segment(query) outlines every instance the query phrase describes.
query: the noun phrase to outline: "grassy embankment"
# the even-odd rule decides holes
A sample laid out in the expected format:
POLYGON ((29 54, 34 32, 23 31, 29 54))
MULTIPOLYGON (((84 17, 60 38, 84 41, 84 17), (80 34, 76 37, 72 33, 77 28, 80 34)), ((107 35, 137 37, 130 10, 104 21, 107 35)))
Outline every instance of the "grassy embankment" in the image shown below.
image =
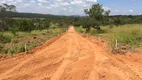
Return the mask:
POLYGON ((0 54, 3 55, 3 54, 12 55, 17 54, 15 53, 25 52, 25 45, 27 50, 27 51, 39 45, 40 44, 42 43, 40 42, 44 42, 55 36, 56 36, 66 31, 65 30, 65 29, 57 27, 56 28, 54 27, 52 28, 51 28, 47 30, 34 30, 30 32, 16 32, 16 34, 14 34, 11 32, 0 32, 0 54))
MULTIPOLYGON (((110 46, 111 50, 116 51, 123 50, 121 49, 130 50, 140 47, 138 48, 142 47, 142 25, 138 24, 127 24, 129 25, 124 25, 116 27, 114 26, 104 26, 100 27, 102 28, 102 31, 97 31, 93 29, 92 28, 89 34, 101 37, 108 41, 110 46), (117 41, 117 46, 119 47, 116 47, 116 43, 117 41)), ((86 30, 81 27, 79 27, 76 29, 80 32, 84 33, 85 31, 86 30)))

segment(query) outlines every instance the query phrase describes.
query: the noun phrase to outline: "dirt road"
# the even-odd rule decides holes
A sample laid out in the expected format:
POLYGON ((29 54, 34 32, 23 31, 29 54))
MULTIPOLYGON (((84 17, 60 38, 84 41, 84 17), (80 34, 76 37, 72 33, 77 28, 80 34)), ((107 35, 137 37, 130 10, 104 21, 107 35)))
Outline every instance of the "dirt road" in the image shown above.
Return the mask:
POLYGON ((70 27, 66 33, 47 42, 48 43, 44 45, 44 47, 37 49, 33 54, 21 55, 6 59, 1 59, 0 62, 0 80, 142 80, 142 55, 137 56, 137 58, 134 57, 130 55, 113 55, 108 52, 104 47, 104 46, 97 43, 98 41, 97 39, 93 39, 93 41, 92 41, 88 38, 83 37, 78 33, 74 30, 74 27, 70 27))

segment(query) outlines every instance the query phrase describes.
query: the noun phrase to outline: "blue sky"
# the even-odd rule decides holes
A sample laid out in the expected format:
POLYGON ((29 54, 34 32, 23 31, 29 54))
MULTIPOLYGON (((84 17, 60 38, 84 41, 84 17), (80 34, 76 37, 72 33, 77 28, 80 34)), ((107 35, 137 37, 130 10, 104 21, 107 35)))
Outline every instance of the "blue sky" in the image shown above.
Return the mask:
POLYGON ((111 10, 111 15, 137 15, 142 14, 142 0, 0 0, 0 4, 4 3, 16 5, 17 9, 18 12, 22 12, 37 13, 47 14, 64 15, 85 15, 83 11, 86 8, 88 8, 93 4, 99 3, 102 4, 104 9, 107 10, 111 10))

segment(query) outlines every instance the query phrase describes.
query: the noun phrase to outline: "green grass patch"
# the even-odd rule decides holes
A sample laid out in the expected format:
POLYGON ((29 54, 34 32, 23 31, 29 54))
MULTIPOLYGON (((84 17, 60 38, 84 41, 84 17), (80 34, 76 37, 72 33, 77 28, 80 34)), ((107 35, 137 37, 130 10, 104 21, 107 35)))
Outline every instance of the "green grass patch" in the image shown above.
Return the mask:
POLYGON ((21 52, 25 52, 25 46, 26 44, 26 49, 27 51, 37 46, 41 43, 46 41, 53 37, 54 37, 66 31, 65 29, 61 28, 57 27, 59 28, 53 28, 46 30, 48 29, 42 30, 34 30, 30 32, 16 32, 16 34, 14 34, 11 32, 0 32, 0 54, 2 54, 13 55, 21 52))
MULTIPOLYGON (((111 49, 115 49, 116 41, 117 39, 118 44, 118 48, 119 48, 124 45, 129 45, 128 49, 132 49, 134 48, 141 47, 142 44, 139 43, 142 43, 142 25, 138 24, 129 24, 127 25, 123 25, 118 27, 114 26, 110 25, 112 26, 103 26, 101 27, 102 31, 98 31, 92 28, 89 34, 92 35, 98 36, 103 38, 107 40, 108 41, 111 48, 111 49)), ((84 29, 79 27, 79 28, 76 30, 80 32, 83 31, 82 33, 84 33, 84 29)))
POLYGON ((113 49, 114 47, 116 39, 118 42, 118 46, 127 45, 128 43, 129 47, 130 48, 134 48, 140 46, 140 45, 138 44, 142 42, 142 25, 134 24, 136 25, 132 24, 134 25, 125 25, 117 27, 110 28, 106 29, 106 33, 102 34, 101 36, 107 39, 107 41, 108 39, 111 45, 113 49))

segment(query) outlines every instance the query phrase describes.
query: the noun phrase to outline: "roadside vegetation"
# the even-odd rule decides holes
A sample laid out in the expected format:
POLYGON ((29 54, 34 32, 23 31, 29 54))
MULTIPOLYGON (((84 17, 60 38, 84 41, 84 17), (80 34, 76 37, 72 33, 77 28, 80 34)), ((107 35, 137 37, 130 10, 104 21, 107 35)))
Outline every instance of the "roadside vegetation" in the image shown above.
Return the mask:
MULTIPOLYGON (((92 28, 91 29, 89 33, 87 34, 92 35, 93 35, 104 38, 104 39, 108 41, 110 48, 113 52, 124 53, 129 50, 132 50, 136 48, 142 48, 142 24, 125 24, 127 25, 116 26, 118 27, 114 26, 101 26, 102 31, 101 29, 101 31, 95 30, 92 28)), ((84 28, 80 26, 81 27, 77 27, 76 30, 82 33, 85 33, 85 29, 84 28)))
POLYGON ((65 32, 69 25, 74 25, 79 32, 87 34, 99 36, 105 39, 109 42, 110 48, 115 52, 125 53, 126 50, 130 50, 134 49, 138 47, 142 47, 142 15, 119 15, 111 16, 110 14, 110 10, 104 10, 102 5, 98 4, 94 4, 93 6, 88 9, 84 9, 84 14, 85 12, 86 16, 62 16, 48 15, 29 13, 20 13, 16 12, 16 6, 13 5, 3 4, 1 5, 0 6, 0 54, 14 54, 28 50, 29 50, 40 44, 40 43, 45 41, 51 38, 64 32, 65 32), (26 50, 25 48, 26 45, 26 50))
POLYGON ((47 30, 33 30, 29 32, 25 32, 19 31, 14 34, 13 33, 8 31, 6 32, 0 32, 0 54, 14 55, 14 54, 27 51, 41 44, 41 43, 46 41, 66 31, 62 28, 58 27, 54 28, 51 28, 47 30))
POLYGON ((93 4, 91 8, 83 10, 86 15, 88 15, 82 24, 83 25, 78 25, 81 26, 77 28, 78 31, 83 33, 87 33, 91 35, 94 35, 99 36, 105 39, 109 42, 110 47, 113 53, 122 53, 122 54, 127 52, 127 50, 131 50, 140 47, 142 47, 142 23, 140 22, 142 19, 142 17, 140 16, 136 18, 136 17, 130 15, 128 16, 121 16, 115 17, 111 16, 111 17, 109 16, 110 10, 106 11, 104 10, 102 5, 98 4, 93 4))

